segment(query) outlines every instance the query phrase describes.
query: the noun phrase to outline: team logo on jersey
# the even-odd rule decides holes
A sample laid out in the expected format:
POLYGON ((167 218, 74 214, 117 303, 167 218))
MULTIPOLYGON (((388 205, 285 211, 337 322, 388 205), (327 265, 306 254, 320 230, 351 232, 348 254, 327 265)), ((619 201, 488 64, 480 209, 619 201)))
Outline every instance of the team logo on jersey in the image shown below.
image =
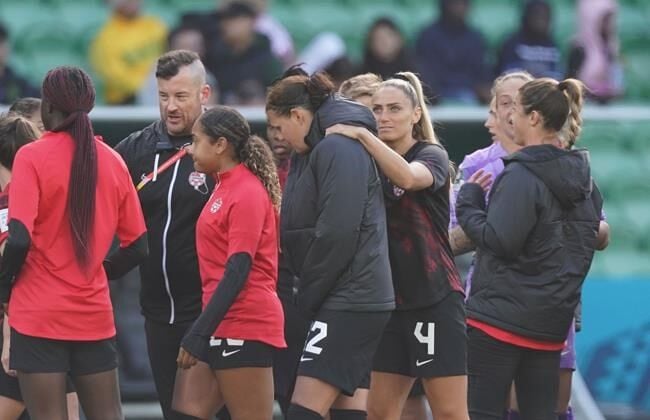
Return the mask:
POLYGON ((404 194, 405 190, 397 186, 393 186, 393 193, 396 197, 400 197, 404 194))
POLYGON ((208 191, 208 187, 206 181, 206 174, 195 171, 190 173, 188 180, 189 184, 197 191, 207 195, 208 191))
POLYGON ((0 233, 4 233, 8 231, 8 209, 4 209, 0 210, 0 233))
POLYGON ((210 208, 210 212, 212 213, 216 213, 220 208, 222 205, 222 200, 219 196, 219 198, 216 198, 216 199, 212 204, 210 208))
POLYGON ((195 188, 197 188, 206 183, 206 176, 204 173, 200 173, 200 172, 195 171, 190 173, 188 181, 191 186, 195 188))

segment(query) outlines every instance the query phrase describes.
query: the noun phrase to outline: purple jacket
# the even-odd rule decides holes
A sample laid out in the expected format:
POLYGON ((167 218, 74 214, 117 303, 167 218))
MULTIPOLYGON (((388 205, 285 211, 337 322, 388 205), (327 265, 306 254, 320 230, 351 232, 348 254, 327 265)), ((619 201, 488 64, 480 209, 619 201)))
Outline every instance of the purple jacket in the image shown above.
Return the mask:
MULTIPOLYGON (((504 169, 504 164, 501 158, 507 156, 507 151, 501 146, 500 142, 496 141, 489 146, 478 150, 468 155, 466 155, 459 167, 463 180, 467 180, 470 176, 480 169, 489 172, 492 176, 493 182, 504 169)), ((458 226, 455 208, 457 191, 452 187, 450 201, 450 228, 458 226)), ((486 192, 486 197, 489 195, 486 192)))

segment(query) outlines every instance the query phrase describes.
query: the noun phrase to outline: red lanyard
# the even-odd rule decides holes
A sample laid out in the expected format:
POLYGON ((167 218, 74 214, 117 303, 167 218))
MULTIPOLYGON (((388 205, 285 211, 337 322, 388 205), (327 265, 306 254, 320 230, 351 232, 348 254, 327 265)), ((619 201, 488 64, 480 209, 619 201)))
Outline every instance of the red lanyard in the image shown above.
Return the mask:
POLYGON ((185 148, 183 148, 172 156, 159 167, 153 169, 155 170, 143 177, 136 187, 136 190, 139 191, 147 184, 160 174, 166 170, 188 153, 185 148))

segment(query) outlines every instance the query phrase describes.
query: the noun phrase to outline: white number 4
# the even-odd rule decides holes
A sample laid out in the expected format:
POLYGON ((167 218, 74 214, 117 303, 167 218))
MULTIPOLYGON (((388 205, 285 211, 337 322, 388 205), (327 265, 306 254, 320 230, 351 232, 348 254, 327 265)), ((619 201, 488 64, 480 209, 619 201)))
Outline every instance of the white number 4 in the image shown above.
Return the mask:
POLYGON ((318 331, 307 343, 305 348, 305 352, 320 355, 322 351, 322 347, 316 346, 317 342, 318 343, 327 337, 327 324, 323 322, 319 321, 314 321, 311 328, 311 332, 318 331))
POLYGON ((417 322, 415 327, 414 334, 417 340, 421 343, 427 345, 427 354, 434 355, 435 346, 435 323, 431 322, 427 323, 427 329, 426 336, 423 332, 424 322, 417 322))

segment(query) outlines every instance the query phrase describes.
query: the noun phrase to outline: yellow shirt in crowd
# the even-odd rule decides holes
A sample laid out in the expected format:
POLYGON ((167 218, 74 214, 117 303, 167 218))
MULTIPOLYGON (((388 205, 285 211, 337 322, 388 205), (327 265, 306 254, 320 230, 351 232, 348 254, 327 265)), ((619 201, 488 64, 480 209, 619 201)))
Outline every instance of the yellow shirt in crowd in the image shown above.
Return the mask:
POLYGON ((165 50, 167 33, 167 29, 164 23, 155 17, 141 16, 129 20, 115 13, 104 26, 93 41, 90 50, 90 61, 94 71, 99 77, 104 86, 104 92, 106 103, 111 104, 119 104, 138 92, 149 75, 156 60, 165 50))

